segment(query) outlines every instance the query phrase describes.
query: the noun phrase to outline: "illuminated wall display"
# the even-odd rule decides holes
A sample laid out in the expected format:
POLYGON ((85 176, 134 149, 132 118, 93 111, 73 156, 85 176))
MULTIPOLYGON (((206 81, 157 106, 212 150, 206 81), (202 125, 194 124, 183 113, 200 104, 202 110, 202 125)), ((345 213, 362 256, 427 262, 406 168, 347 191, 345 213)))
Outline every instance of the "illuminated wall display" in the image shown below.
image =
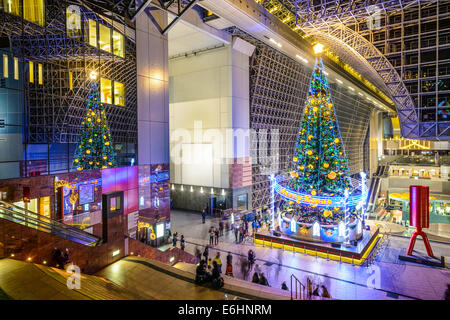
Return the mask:
MULTIPOLYGON (((317 196, 313 196, 309 194, 303 194, 289 189, 279 184, 279 182, 275 179, 273 180, 274 188, 275 192, 287 200, 295 202, 299 204, 314 205, 321 207, 337 207, 342 208, 344 207, 345 199, 344 197, 317 196)), ((349 197, 349 206, 356 206, 361 200, 362 196, 361 194, 357 194, 349 197)))
POLYGON ((164 227, 165 223, 163 222, 161 222, 156 224, 156 238, 160 238, 164 237, 164 233, 165 233, 164 227))

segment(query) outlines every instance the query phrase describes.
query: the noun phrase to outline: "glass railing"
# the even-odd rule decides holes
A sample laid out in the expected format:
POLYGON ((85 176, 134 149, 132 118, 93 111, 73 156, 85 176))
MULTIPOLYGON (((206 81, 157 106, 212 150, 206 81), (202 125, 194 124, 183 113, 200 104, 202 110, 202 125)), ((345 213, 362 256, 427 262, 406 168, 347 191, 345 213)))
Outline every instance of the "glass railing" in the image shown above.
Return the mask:
POLYGON ((0 201, 0 218, 8 220, 25 226, 31 228, 56 235, 81 244, 89 246, 95 246, 100 243, 101 239, 91 234, 70 226, 64 224, 33 212, 13 204, 2 201, 0 201))

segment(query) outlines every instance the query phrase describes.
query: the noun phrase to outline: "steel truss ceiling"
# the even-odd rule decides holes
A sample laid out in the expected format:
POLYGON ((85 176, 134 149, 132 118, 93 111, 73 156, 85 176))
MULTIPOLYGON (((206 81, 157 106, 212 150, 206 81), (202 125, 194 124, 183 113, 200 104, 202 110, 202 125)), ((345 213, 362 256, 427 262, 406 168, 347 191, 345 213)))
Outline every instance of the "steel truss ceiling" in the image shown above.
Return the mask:
POLYGON ((422 123, 412 98, 400 75, 385 56, 369 41, 360 32, 362 28, 366 31, 376 25, 380 19, 387 19, 390 15, 409 12, 432 5, 436 5, 438 0, 425 1, 415 0, 340 0, 336 1, 324 0, 254 0, 269 12, 298 32, 306 38, 311 38, 322 42, 348 64, 360 72, 365 78, 374 83, 383 91, 387 91, 393 99, 401 122, 402 134, 405 138, 418 138, 431 139, 435 138, 448 139, 450 135, 447 129, 442 130, 438 122, 432 123, 422 123), (385 85, 380 88, 380 78, 385 85))

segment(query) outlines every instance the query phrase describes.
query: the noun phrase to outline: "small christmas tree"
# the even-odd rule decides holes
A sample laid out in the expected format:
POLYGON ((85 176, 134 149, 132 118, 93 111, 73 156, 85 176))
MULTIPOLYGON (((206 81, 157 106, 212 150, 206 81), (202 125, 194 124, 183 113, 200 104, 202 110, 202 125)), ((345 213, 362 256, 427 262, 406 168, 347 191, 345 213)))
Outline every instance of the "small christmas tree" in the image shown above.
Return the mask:
POLYGON ((81 138, 77 146, 73 162, 73 166, 79 171, 97 169, 103 169, 116 166, 115 153, 113 149, 110 131, 107 121, 103 105, 100 102, 98 84, 92 80, 89 92, 89 99, 87 112, 82 123, 81 134, 81 138))
MULTIPOLYGON (((348 162, 342 141, 329 88, 323 69, 323 62, 320 58, 316 63, 313 72, 303 117, 298 135, 292 169, 290 173, 291 178, 288 184, 291 189, 314 196, 332 196, 343 197, 345 189, 350 189, 350 184, 348 162)), ((319 208, 312 206, 290 203, 289 206, 301 206, 296 211, 304 215, 304 220, 311 221, 315 220, 314 216, 318 214, 321 221, 332 223, 342 218, 342 211, 338 208, 319 208)))

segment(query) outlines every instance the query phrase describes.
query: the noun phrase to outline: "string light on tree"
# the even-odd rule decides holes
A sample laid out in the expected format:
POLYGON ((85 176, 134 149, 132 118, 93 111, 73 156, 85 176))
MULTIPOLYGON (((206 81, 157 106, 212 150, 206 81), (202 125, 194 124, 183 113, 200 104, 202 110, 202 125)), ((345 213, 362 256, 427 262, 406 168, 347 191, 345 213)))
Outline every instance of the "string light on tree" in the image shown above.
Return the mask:
POLYGON ((100 102, 98 86, 96 81, 97 73, 94 71, 90 72, 91 86, 89 92, 89 97, 87 111, 81 126, 81 136, 76 149, 73 162, 73 166, 79 171, 98 169, 104 169, 116 166, 115 153, 112 144, 110 131, 103 105, 100 102))

